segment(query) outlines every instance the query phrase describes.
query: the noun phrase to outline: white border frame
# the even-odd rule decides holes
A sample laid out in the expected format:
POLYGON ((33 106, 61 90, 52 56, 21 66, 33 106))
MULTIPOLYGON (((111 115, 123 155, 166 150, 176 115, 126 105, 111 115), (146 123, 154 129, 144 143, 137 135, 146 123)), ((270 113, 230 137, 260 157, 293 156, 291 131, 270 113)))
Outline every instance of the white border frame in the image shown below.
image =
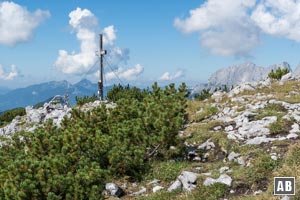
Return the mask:
POLYGON ((296 181, 295 177, 274 177, 273 182, 274 180, 273 185, 274 183, 273 190, 273 195, 280 196, 286 195, 290 196, 295 195, 296 189, 296 181), (275 194, 275 179, 278 178, 290 178, 294 179, 294 193, 292 194, 275 194))

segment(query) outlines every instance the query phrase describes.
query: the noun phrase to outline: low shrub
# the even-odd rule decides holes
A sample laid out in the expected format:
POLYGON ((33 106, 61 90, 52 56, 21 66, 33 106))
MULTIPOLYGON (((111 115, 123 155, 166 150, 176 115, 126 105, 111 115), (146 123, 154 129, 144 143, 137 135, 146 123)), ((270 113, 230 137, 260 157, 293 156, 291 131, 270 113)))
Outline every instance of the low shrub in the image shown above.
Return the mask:
POLYGON ((76 102, 76 105, 82 106, 83 105, 90 102, 93 102, 100 99, 99 98, 96 94, 91 95, 93 96, 86 96, 80 97, 76 96, 75 98, 76 102))
POLYGON ((212 93, 211 94, 209 89, 204 89, 198 94, 197 94, 194 96, 195 100, 199 100, 202 101, 211 97, 212 93))
POLYGON ((26 112, 25 108, 19 107, 21 108, 17 108, 13 109, 3 112, 0 116, 0 126, 2 126, 6 124, 11 122, 16 116, 22 116, 26 114, 26 112))
POLYGON ((269 78, 279 80, 283 77, 282 76, 290 72, 289 69, 285 68, 281 69, 280 67, 275 70, 277 71, 275 71, 272 69, 270 73, 268 75, 269 78))
POLYGON ((285 133, 288 133, 291 128, 292 122, 285 119, 279 118, 281 119, 279 119, 275 122, 269 125, 270 133, 273 135, 285 133))

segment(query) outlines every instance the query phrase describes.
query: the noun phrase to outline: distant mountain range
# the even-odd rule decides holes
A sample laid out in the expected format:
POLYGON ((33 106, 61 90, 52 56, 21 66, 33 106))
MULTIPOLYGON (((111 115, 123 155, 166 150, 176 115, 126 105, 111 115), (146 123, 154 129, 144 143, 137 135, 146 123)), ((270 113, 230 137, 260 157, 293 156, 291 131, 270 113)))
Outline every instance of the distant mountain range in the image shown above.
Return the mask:
MULTIPOLYGON (((10 109, 18 107, 25 107, 29 105, 34 105, 40 102, 43 102, 56 95, 63 95, 68 93, 71 106, 75 104, 75 97, 77 96, 81 97, 85 95, 89 95, 97 94, 98 88, 97 83, 93 83, 86 79, 84 79, 75 84, 72 84, 66 81, 53 81, 30 86, 9 91, 5 93, 0 94, 0 112, 10 109)), ((111 86, 109 88, 105 87, 104 92, 106 95, 107 91, 111 86)))
POLYGON ((4 94, 10 91, 10 89, 5 87, 0 87, 0 95, 3 94, 4 94))
MULTIPOLYGON (((24 107, 30 105, 35 105, 40 102, 44 102, 55 95, 63 95, 68 93, 71 105, 75 105, 75 96, 93 95, 98 92, 98 87, 97 83, 93 83, 86 79, 84 79, 75 84, 72 84, 66 81, 53 81, 30 86, 9 91, 9 89, 0 87, 0 112, 17 107, 24 107)), ((283 68, 287 68, 291 71, 290 65, 286 62, 265 67, 258 66, 251 62, 247 62, 242 64, 230 66, 219 70, 212 74, 206 83, 202 83, 190 88, 191 95, 199 93, 202 89, 207 88, 214 89, 214 88, 226 85, 230 87, 237 85, 243 82, 252 82, 262 80, 266 78, 268 74, 272 69, 283 68)), ((300 78, 300 65, 294 70, 293 75, 300 78)), ((104 88, 105 95, 111 87, 112 86, 104 88)))

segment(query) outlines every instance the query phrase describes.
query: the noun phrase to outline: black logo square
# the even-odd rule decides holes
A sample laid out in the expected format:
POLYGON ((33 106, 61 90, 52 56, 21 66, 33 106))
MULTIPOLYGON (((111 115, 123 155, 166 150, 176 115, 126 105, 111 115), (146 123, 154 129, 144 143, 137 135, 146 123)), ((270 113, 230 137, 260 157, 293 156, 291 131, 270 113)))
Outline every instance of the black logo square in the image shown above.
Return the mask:
POLYGON ((295 177, 274 177, 274 195, 295 195, 295 177))

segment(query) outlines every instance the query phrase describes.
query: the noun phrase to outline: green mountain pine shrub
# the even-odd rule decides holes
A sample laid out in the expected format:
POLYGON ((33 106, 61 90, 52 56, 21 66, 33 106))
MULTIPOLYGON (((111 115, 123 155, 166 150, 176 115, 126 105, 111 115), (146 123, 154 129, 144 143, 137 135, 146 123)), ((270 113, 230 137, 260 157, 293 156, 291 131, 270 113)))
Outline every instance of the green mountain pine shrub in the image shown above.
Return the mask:
POLYGON ((19 107, 21 108, 17 108, 13 109, 3 112, 0 116, 0 127, 6 125, 6 124, 11 122, 16 116, 22 116, 26 114, 25 108, 19 107))
POLYGON ((107 109, 104 104, 90 111, 84 112, 74 108, 71 113, 72 118, 64 118, 60 128, 54 126, 51 121, 32 133, 22 132, 15 134, 10 141, 3 144, 0 148, 0 199, 101 199, 104 182, 108 180, 126 175, 138 180, 150 167, 149 160, 165 160, 178 155, 182 149, 179 144, 178 131, 185 125, 187 118, 185 110, 187 93, 185 83, 177 89, 173 83, 161 90, 155 82, 151 92, 128 88, 119 88, 115 97, 118 105, 114 108, 107 109))
POLYGON ((268 75, 269 78, 279 80, 283 77, 282 76, 290 72, 289 69, 286 68, 282 69, 280 67, 275 70, 277 71, 275 71, 272 69, 270 73, 268 75))

